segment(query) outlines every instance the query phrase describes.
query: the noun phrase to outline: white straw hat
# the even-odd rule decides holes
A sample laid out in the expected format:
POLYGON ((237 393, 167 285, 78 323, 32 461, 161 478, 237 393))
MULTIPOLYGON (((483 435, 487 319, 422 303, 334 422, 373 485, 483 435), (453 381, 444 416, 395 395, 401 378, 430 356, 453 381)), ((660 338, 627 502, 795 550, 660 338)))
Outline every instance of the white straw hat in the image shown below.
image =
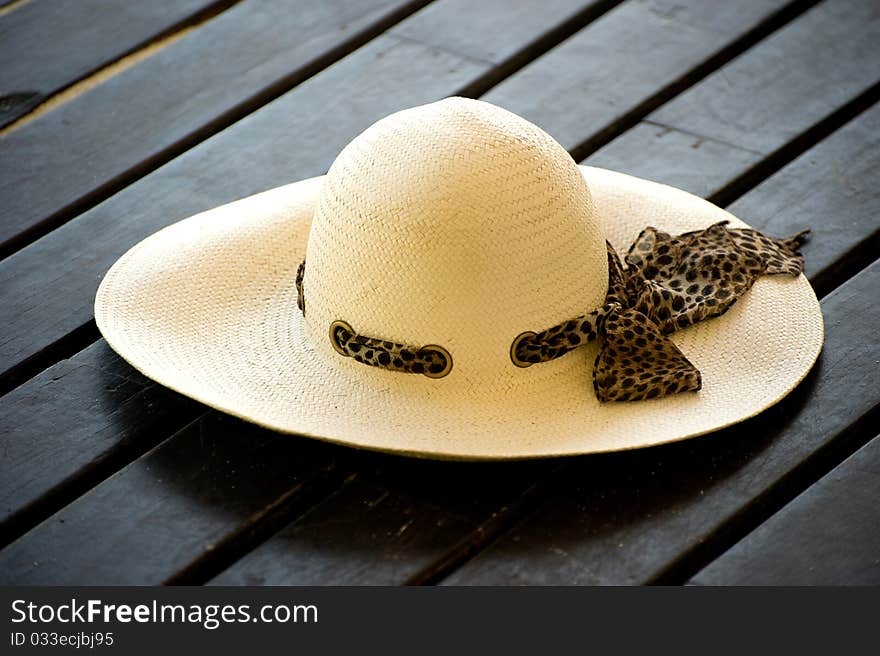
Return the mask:
POLYGON ((160 383, 212 407, 272 429, 365 448, 449 459, 503 459, 569 455, 639 448, 707 433, 755 415, 787 395, 807 373, 821 350, 824 324, 816 297, 805 276, 762 275, 725 314, 679 330, 668 337, 701 375, 703 389, 646 400, 600 402, 592 381, 594 363, 602 348, 601 338, 533 366, 517 366, 514 340, 601 308, 610 290, 606 239, 622 254, 648 225, 674 235, 728 221, 731 228, 748 227, 726 211, 684 191, 607 170, 578 166, 550 136, 520 117, 481 101, 452 98, 392 114, 369 128, 342 150, 327 175, 287 185, 202 213, 165 228, 132 248, 106 273, 95 302, 96 323, 111 346, 134 367, 160 383), (387 345, 393 358, 402 345, 437 345, 438 371, 421 375, 364 364, 339 348, 355 334, 387 345), (302 286, 305 315, 298 309, 297 267, 306 259, 302 286))

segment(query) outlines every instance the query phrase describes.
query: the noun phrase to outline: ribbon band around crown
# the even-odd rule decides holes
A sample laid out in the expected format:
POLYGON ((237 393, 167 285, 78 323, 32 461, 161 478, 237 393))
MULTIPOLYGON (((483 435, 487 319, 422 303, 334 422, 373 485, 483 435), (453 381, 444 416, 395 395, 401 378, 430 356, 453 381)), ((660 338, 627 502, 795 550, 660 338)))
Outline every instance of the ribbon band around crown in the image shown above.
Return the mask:
MULTIPOLYGON (((668 338, 673 331, 725 313, 752 285, 759 276, 781 274, 795 277, 803 271, 803 259, 799 249, 810 230, 782 239, 774 239, 752 229, 729 229, 725 220, 707 228, 672 236, 649 226, 641 232, 624 257, 626 268, 611 243, 607 243, 609 280, 605 304, 597 309, 538 332, 527 330, 514 338, 510 348, 511 362, 519 368, 550 361, 600 337, 604 340, 593 369, 593 384, 599 401, 636 401, 701 389, 701 373, 668 338)), ((452 356, 437 344, 417 347, 357 334, 347 322, 337 321, 330 326, 329 337, 336 352, 365 364, 406 373, 416 373, 439 379, 452 370, 452 356)), ((305 316, 303 285, 305 260, 297 270, 297 305, 305 316)))

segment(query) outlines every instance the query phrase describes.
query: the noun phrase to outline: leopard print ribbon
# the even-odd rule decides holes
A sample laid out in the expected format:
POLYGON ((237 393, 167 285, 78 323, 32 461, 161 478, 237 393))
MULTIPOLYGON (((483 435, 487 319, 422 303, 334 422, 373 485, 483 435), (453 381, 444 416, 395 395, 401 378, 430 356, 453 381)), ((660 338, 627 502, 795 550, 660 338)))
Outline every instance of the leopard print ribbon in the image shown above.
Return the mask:
POLYGON ((605 341, 596 360, 593 373, 594 388, 600 401, 644 400, 702 388, 700 372, 666 336, 678 329, 724 313, 748 290, 760 275, 771 274, 799 275, 803 269, 803 258, 798 250, 810 231, 804 231, 786 239, 776 240, 751 229, 729 229, 725 220, 706 229, 674 236, 650 227, 642 231, 628 251, 625 269, 613 247, 608 243, 609 287, 604 307, 539 332, 526 332, 516 338, 511 347, 511 360, 521 367, 552 360, 581 345, 603 336, 605 341))
MULTIPOLYGON (((366 336, 358 334, 349 324, 343 321, 334 321, 329 328, 329 336, 332 346, 339 354, 365 364, 405 373, 420 374, 430 378, 442 378, 451 371, 453 363, 451 355, 443 347, 431 344, 419 347, 366 336)), ((305 260, 298 265, 295 282, 297 291, 297 305, 304 317, 306 309, 303 287, 305 272, 305 260)))
POLYGON ((335 350, 344 356, 352 358, 361 363, 406 373, 422 374, 430 378, 442 378, 450 372, 452 367, 452 358, 444 348, 434 345, 416 347, 357 334, 348 324, 342 321, 335 321, 330 328, 330 340, 335 350))

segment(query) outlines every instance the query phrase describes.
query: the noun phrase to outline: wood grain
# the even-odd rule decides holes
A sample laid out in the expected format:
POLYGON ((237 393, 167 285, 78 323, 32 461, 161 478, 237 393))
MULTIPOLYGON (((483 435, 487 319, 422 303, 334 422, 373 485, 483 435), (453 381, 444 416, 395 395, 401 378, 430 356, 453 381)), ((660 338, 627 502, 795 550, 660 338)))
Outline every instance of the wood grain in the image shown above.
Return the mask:
POLYGON ((333 455, 341 449, 303 439, 281 437, 215 413, 194 423, 60 511, 0 552, 0 582, 26 584, 160 584, 194 559, 247 532, 249 523, 266 515, 275 505, 292 505, 301 486, 333 473, 333 455))
POLYGON ((697 575, 691 583, 701 585, 880 585, 880 510, 876 501, 880 496, 880 437, 876 437, 697 575))
POLYGON ((880 205, 880 105, 875 105, 735 202, 728 209, 760 229, 772 234, 789 234, 809 225, 813 232, 810 240, 804 249, 806 255, 805 270, 820 295, 826 293, 876 258, 880 250, 880 223, 877 218, 880 205))
MULTIPOLYGON (((750 0, 734 3, 702 2, 695 0, 650 0, 624 3, 488 92, 484 99, 507 108, 543 127, 568 150, 574 152, 585 142, 593 141, 640 107, 654 105, 687 87, 702 71, 703 65, 742 39, 751 43, 750 32, 762 32, 761 25, 777 26, 775 16, 791 5, 777 0, 750 0)), ((792 3, 796 10, 808 3, 792 3)))
POLYGON ((411 0, 343 0, 298 2, 295 7, 289 0, 247 1, 240 3, 155 54, 6 136, 0 151, 0 195, 5 199, 0 209, 0 253, 7 254, 46 229, 62 221, 280 94, 308 77, 424 3, 411 0))
POLYGON ((359 471, 345 487, 237 562, 211 581, 212 585, 388 585, 404 583, 444 556, 450 548, 520 501, 535 479, 550 469, 550 463, 456 463, 421 461, 387 456, 359 454, 355 462, 359 471))
POLYGON ((390 30, 390 34, 417 42, 429 47, 454 53, 459 56, 497 66, 503 65, 525 48, 540 40, 544 34, 552 32, 559 26, 596 6, 604 6, 609 3, 578 0, 544 0, 539 7, 530 0, 481 0, 478 10, 471 0, 440 0, 422 10, 418 17, 398 24, 390 30), (494 24, 490 26, 481 20, 471 24, 467 19, 476 9, 481 15, 494 17, 494 24))
POLYGON ((0 544, 4 544, 21 530, 54 511, 160 441, 171 432, 204 411, 201 406, 144 378, 118 357, 101 341, 82 352, 77 358, 60 362, 23 387, 0 399, 0 523, 0 544))
POLYGON ((599 150, 586 160, 592 165, 617 167, 628 173, 680 187, 708 198, 742 173, 875 84, 880 78, 880 6, 872 0, 820 3, 769 38, 649 115, 644 123, 599 150))
POLYGON ((134 3, 121 0, 79 0, 74 3, 61 3, 48 0, 32 0, 0 18, 0 127, 26 113, 54 93, 165 33, 231 5, 231 0, 157 0, 134 3))
POLYGON ((688 559, 711 558, 733 536, 747 532, 761 511, 810 475, 810 469, 823 452, 858 436, 876 404, 880 382, 880 343, 871 337, 880 318, 880 306, 867 301, 880 285, 880 261, 845 283, 821 302, 826 324, 826 342, 818 363, 804 382, 786 399, 758 417, 713 435, 663 447, 576 460, 555 478, 538 508, 503 538, 444 581, 449 584, 630 584, 664 580, 670 570, 688 571, 688 559))

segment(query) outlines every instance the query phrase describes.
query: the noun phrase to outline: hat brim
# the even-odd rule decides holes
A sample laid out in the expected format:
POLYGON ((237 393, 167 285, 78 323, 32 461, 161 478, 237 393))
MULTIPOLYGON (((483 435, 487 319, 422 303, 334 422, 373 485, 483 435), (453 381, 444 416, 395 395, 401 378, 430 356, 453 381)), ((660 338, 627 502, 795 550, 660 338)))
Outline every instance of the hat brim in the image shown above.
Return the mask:
MULTIPOLYGON (((312 212, 324 178, 318 177, 281 187, 198 214, 159 231, 131 249, 106 273, 94 303, 97 325, 112 348, 143 374, 174 390, 224 412, 274 430, 368 449, 441 459, 516 459, 586 454, 648 447, 708 433, 752 417, 782 399, 803 379, 817 358, 823 342, 823 320, 815 293, 805 277, 764 276, 726 314, 672 334, 673 341, 703 374, 703 390, 650 401, 599 403, 591 385, 591 370, 599 345, 591 344, 538 367, 555 367, 555 374, 539 376, 535 385, 515 385, 506 391, 487 394, 460 388, 453 374, 439 381, 368 367, 314 347, 314 339, 296 305, 295 271, 305 252, 312 212)), ((679 189, 594 167, 582 167, 609 241, 622 252, 642 229, 650 225, 674 234, 705 227, 726 218, 735 228, 747 225, 720 208, 679 189)), ((529 375, 512 366, 512 375, 529 375)))

